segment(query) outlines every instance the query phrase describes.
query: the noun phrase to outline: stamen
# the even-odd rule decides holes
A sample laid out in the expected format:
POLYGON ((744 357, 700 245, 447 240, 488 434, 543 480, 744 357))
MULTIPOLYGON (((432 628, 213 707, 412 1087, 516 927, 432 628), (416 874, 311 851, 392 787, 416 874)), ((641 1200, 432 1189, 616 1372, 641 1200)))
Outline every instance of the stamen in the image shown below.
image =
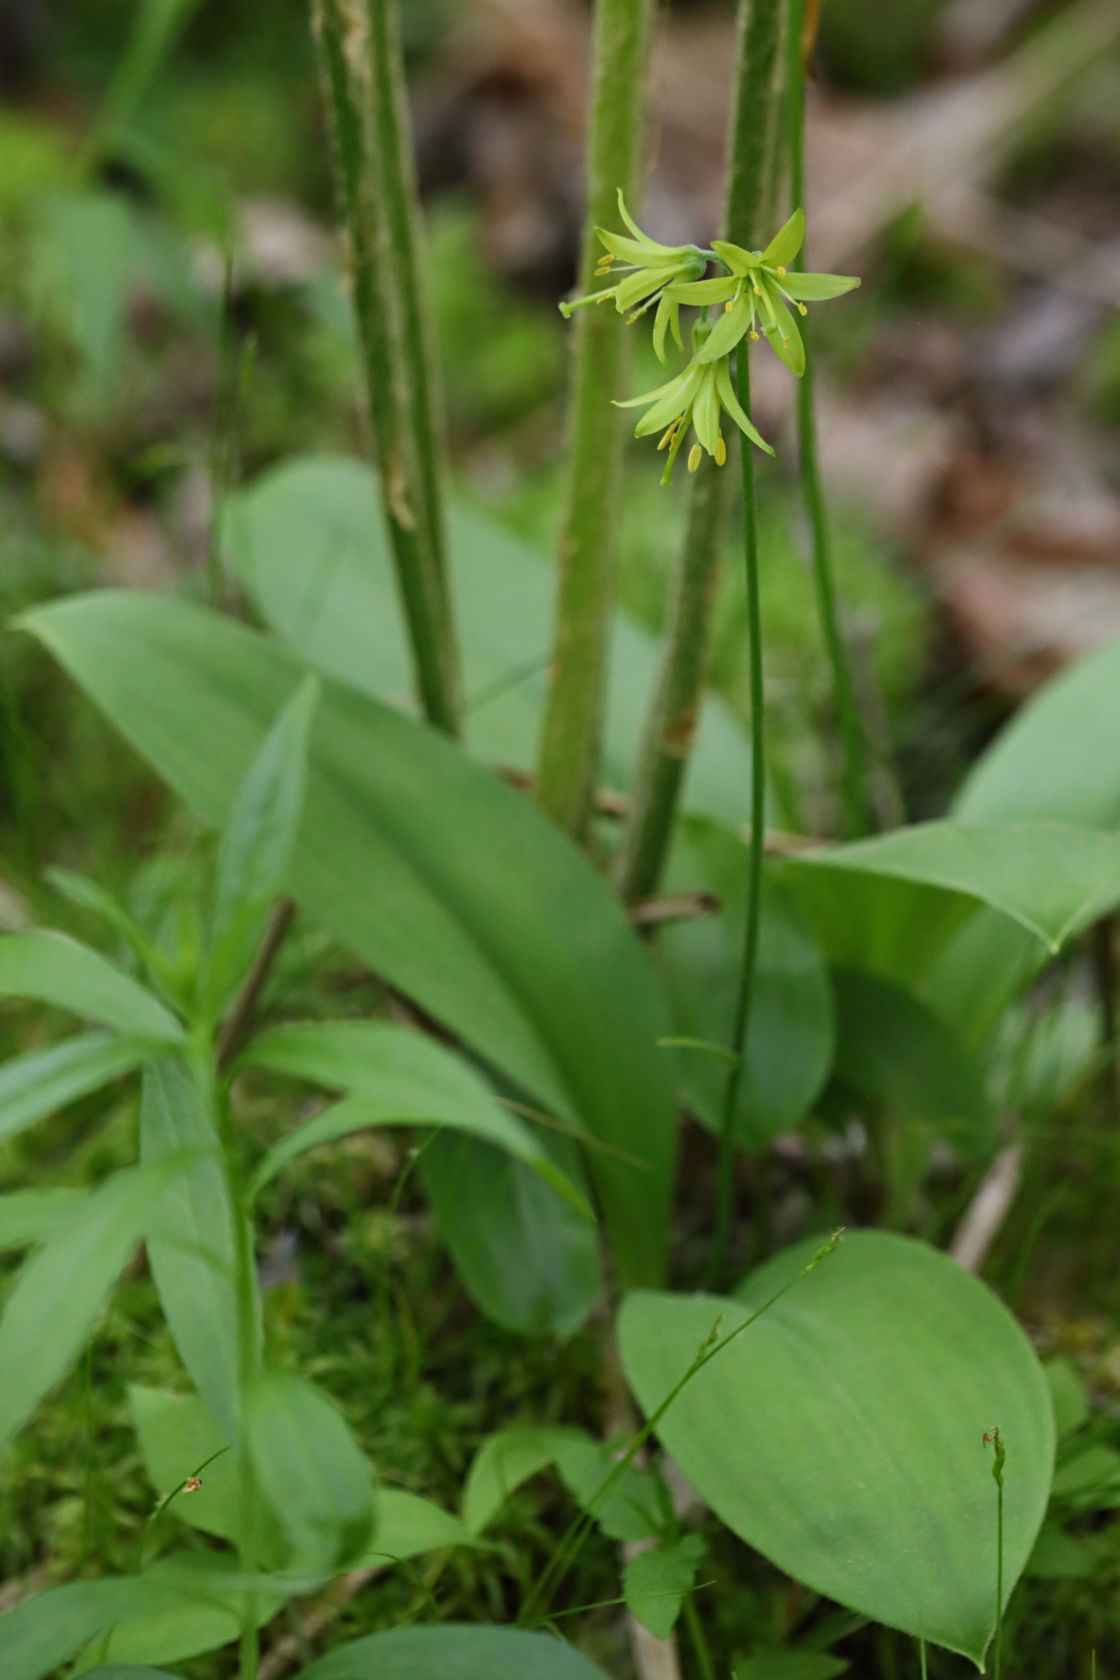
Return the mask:
POLYGON ((724 305, 724 313, 730 313, 731 311, 735 300, 729 298, 724 305))
POLYGON ((715 459, 718 466, 725 464, 727 455, 726 444, 721 432, 718 438, 715 454, 715 459))
POLYGON ((659 451, 665 448, 672 440, 676 431, 680 424, 679 419, 672 422, 664 433, 657 446, 659 451))
POLYGON ((753 289, 756 294, 761 297, 763 295, 762 290, 757 278, 753 278, 752 281, 753 289))
POLYGON ((688 459, 688 469, 690 473, 694 473, 699 466, 702 454, 701 446, 697 443, 691 447, 688 459))
POLYGON ((753 341, 758 341, 760 336, 757 330, 751 329, 749 336, 753 341))
POLYGON ((779 265, 777 268, 777 274, 782 277, 785 277, 787 273, 787 269, 785 265, 779 265))
POLYGON ((799 313, 803 316, 807 315, 807 306, 802 302, 798 302, 797 307, 799 313))
POLYGON ((789 346, 789 338, 782 334, 782 346, 788 348, 789 346))

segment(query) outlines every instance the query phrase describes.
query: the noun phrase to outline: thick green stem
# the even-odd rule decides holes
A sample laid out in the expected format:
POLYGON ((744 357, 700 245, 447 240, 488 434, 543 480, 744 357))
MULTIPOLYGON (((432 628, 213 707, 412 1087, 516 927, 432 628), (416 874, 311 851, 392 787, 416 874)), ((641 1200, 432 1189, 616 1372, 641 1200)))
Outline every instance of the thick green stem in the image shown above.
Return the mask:
MULTIPOLYGON (((831 670, 834 700, 844 753, 841 793, 846 826, 851 835, 864 835, 868 828, 867 765, 864 738, 846 649, 840 627, 827 515, 818 466, 814 407, 813 364, 809 320, 800 322, 806 362, 797 393, 797 419, 802 493, 811 529, 813 574, 820 622, 831 670)), ((803 206, 804 57, 802 42, 805 0, 790 0, 788 47, 790 195, 793 208, 803 206)), ((804 269, 804 253, 799 253, 793 267, 804 269)))
MULTIPOLYGON (((745 1061, 756 972, 761 913, 762 866, 765 834, 765 730, 758 548, 753 449, 743 438, 740 447, 743 511, 743 530, 749 665, 751 763, 750 842, 744 938, 729 1047, 737 1055, 725 1085, 720 1140, 717 1215, 713 1267, 717 1273, 722 1269, 730 1236, 733 1208, 733 1178, 736 1114, 745 1061)), ((745 339, 737 351, 737 379, 741 404, 750 413, 749 350, 745 339)))
POLYGON ((371 429, 381 479, 382 501, 394 556, 419 692, 429 721, 449 733, 457 732, 460 712, 459 669, 445 564, 440 479, 440 455, 426 291, 419 253, 419 220, 404 95, 404 73, 394 0, 313 0, 313 21, 332 126, 340 212, 346 232, 355 308, 361 341, 371 429))
MULTIPOLYGON (((615 867, 622 897, 634 903, 655 891, 669 843, 687 762, 702 704, 712 607, 716 590, 728 480, 706 461, 694 480, 687 527, 670 600, 657 685, 646 721, 628 820, 615 867)), ((726 237, 750 249, 763 245, 769 236, 776 190, 783 62, 780 48, 785 0, 744 0, 740 10, 735 106, 729 135, 725 216, 726 237)))
MULTIPOLYGON (((540 748, 536 794, 543 808, 573 835, 583 835, 590 814, 601 741, 609 620, 615 589, 617 517, 622 460, 623 418, 610 402, 621 395, 628 361, 624 320, 611 305, 584 309, 575 316, 567 490, 558 551, 558 588, 553 662, 540 748)), ((593 37, 592 90, 588 137, 587 220, 581 264, 582 289, 591 291, 597 258, 596 225, 617 225, 617 189, 633 195, 640 152, 646 58, 648 0, 596 0, 593 37)))

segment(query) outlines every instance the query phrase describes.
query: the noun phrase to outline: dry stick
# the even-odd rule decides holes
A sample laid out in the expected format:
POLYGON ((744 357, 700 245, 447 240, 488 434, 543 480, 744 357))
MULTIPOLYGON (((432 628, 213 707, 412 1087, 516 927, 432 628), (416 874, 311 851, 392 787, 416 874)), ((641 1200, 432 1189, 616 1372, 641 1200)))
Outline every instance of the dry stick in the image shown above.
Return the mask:
MULTIPOLYGON (((623 318, 609 305, 580 310, 573 331, 573 375, 566 497, 558 551, 558 588, 553 663, 542 731, 536 791, 539 804, 576 838, 586 833, 600 748, 610 612, 614 595, 623 416, 610 405, 621 393, 629 358, 623 318)), ((580 272, 585 290, 591 291, 597 258, 596 226, 617 222, 616 190, 631 193, 637 177, 647 50, 648 0, 596 0, 592 57, 592 91, 588 141, 587 218, 580 272)))
POLYGON ((418 215, 404 100, 404 77, 394 0, 313 0, 313 19, 332 131, 340 215, 346 234, 356 316, 360 334, 371 431, 381 479, 381 494, 420 694, 428 720, 451 735, 458 731, 460 700, 458 659, 444 562, 433 373, 419 245, 418 215))
MULTIPOLYGON (((656 887, 668 847, 683 780, 702 703, 712 607, 719 576, 719 560, 729 481, 706 458, 694 479, 686 533, 671 595, 657 685, 645 726, 629 817, 618 856, 616 876, 621 894, 629 902, 649 895, 656 887)), ((740 6, 735 103, 728 143, 725 231, 728 239, 751 248, 764 242, 774 206, 783 72, 780 44, 783 0, 743 0, 740 6)))
MULTIPOLYGON (((813 396, 813 364, 807 319, 801 325, 806 358, 797 391, 797 420, 802 494, 812 533, 812 568, 820 623, 831 669, 833 692, 845 758, 840 790, 848 833, 859 837, 868 831, 867 765, 862 726, 856 702, 848 656, 840 628, 828 522, 818 465, 813 396)), ((793 210, 803 206, 804 62, 805 0, 791 0, 787 42, 789 124, 790 196, 793 210)), ((804 254, 799 252, 793 263, 794 270, 804 270, 804 254)))

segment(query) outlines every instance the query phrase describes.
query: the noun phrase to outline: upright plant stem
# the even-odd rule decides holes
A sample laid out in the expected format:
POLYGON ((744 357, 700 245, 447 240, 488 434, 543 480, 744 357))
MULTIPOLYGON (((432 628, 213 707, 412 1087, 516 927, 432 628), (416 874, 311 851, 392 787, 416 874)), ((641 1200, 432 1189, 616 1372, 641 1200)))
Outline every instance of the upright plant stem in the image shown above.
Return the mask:
MULTIPOLYGON (((831 669, 833 693, 844 756, 841 791, 846 828, 851 835, 862 836, 868 829, 867 765, 864 737, 846 650, 840 627, 828 521, 818 466, 814 401, 814 377, 810 323, 804 318, 800 323, 805 352, 805 367, 797 388, 797 420, 802 494, 810 525, 812 544, 812 568, 820 622, 831 669)), ((803 32, 806 0, 790 0, 790 25, 787 38, 789 119, 790 196, 793 208, 803 206, 804 66, 803 32)), ((793 267, 804 269, 804 254, 799 252, 793 267)))
POLYGON ((445 563, 440 482, 440 456, 426 290, 419 254, 419 227, 395 0, 312 0, 314 28, 333 133, 339 204, 347 239, 373 442, 381 478, 381 492, 420 695, 429 721, 449 733, 457 733, 460 711, 459 671, 445 563))
MULTIPOLYGON (((730 1236, 733 1208, 733 1178, 736 1114, 746 1055, 746 1048, 755 983, 761 914, 762 867, 765 830, 765 730, 758 548, 753 449, 744 437, 740 449, 743 513, 743 533, 749 668, 751 787, 748 875, 744 934, 730 1044, 737 1057, 727 1076, 721 1120, 717 1212, 713 1267, 717 1273, 722 1269, 730 1236)), ((743 339, 737 351, 737 379, 740 403, 750 413, 749 341, 743 339)))
MULTIPOLYGON (((538 763, 537 794, 540 805, 574 836, 583 835, 590 813, 601 740, 609 618, 615 584, 618 498, 622 463, 622 416, 609 405, 621 392, 628 360, 624 319, 610 306, 580 310, 574 330, 567 489, 558 551, 558 587, 553 661, 538 763)), ((583 289, 591 291, 597 258, 596 226, 617 223, 617 188, 632 196, 640 154, 649 0, 596 0, 592 52, 592 85, 588 137, 587 220, 581 262, 583 289)))
MULTIPOLYGON (((728 486, 725 476, 706 459, 693 482, 687 529, 671 593, 657 685, 646 720, 629 815, 615 867, 619 889, 628 903, 648 897, 656 888, 670 840, 674 818, 701 707, 728 486)), ((762 245, 769 236, 776 186, 783 64, 780 47, 785 0, 743 0, 740 9, 735 104, 728 143, 725 237, 750 249, 762 245)))

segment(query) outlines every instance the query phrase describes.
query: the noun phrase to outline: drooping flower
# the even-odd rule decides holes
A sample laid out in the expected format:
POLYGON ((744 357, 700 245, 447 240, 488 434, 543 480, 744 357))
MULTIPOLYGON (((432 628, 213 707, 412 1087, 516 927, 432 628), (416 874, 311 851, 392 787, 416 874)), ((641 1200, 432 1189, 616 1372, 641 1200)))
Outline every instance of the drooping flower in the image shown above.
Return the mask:
POLYGON ((620 215, 632 237, 601 228, 595 230, 606 251, 595 271, 597 277, 618 277, 612 286, 558 306, 566 318, 578 307, 613 299, 618 312, 628 314, 631 322, 657 302, 653 341, 660 360, 664 361, 664 341, 669 329, 680 347, 679 301, 667 291, 677 281, 694 281, 704 274, 710 256, 694 245, 666 246, 647 237, 628 212, 621 188, 618 197, 620 215))
POLYGON ((617 403, 621 407, 651 405, 634 430, 639 438, 662 430, 659 449, 669 449, 661 483, 669 484, 672 466, 690 428, 696 437, 688 456, 689 472, 697 470, 704 450, 720 465, 724 464, 727 452, 721 424, 722 414, 727 413, 749 441, 769 454, 775 453, 746 415, 733 388, 727 356, 714 361, 705 357, 710 330, 703 321, 693 327, 693 357, 683 371, 667 383, 643 395, 617 403))
POLYGON ((728 356, 746 333, 757 340, 759 327, 779 357, 796 376, 803 374, 805 363, 804 348, 795 318, 786 304, 792 303, 799 315, 807 314, 806 303, 841 296, 861 284, 857 277, 789 271, 788 265, 797 255, 804 240, 805 222, 803 210, 796 210, 763 252, 751 252, 727 241, 713 241, 713 249, 730 273, 715 283, 703 281, 699 285, 712 290, 697 298, 686 295, 697 287, 674 287, 678 300, 711 303, 723 301, 725 314, 714 328, 702 354, 706 361, 728 356))

